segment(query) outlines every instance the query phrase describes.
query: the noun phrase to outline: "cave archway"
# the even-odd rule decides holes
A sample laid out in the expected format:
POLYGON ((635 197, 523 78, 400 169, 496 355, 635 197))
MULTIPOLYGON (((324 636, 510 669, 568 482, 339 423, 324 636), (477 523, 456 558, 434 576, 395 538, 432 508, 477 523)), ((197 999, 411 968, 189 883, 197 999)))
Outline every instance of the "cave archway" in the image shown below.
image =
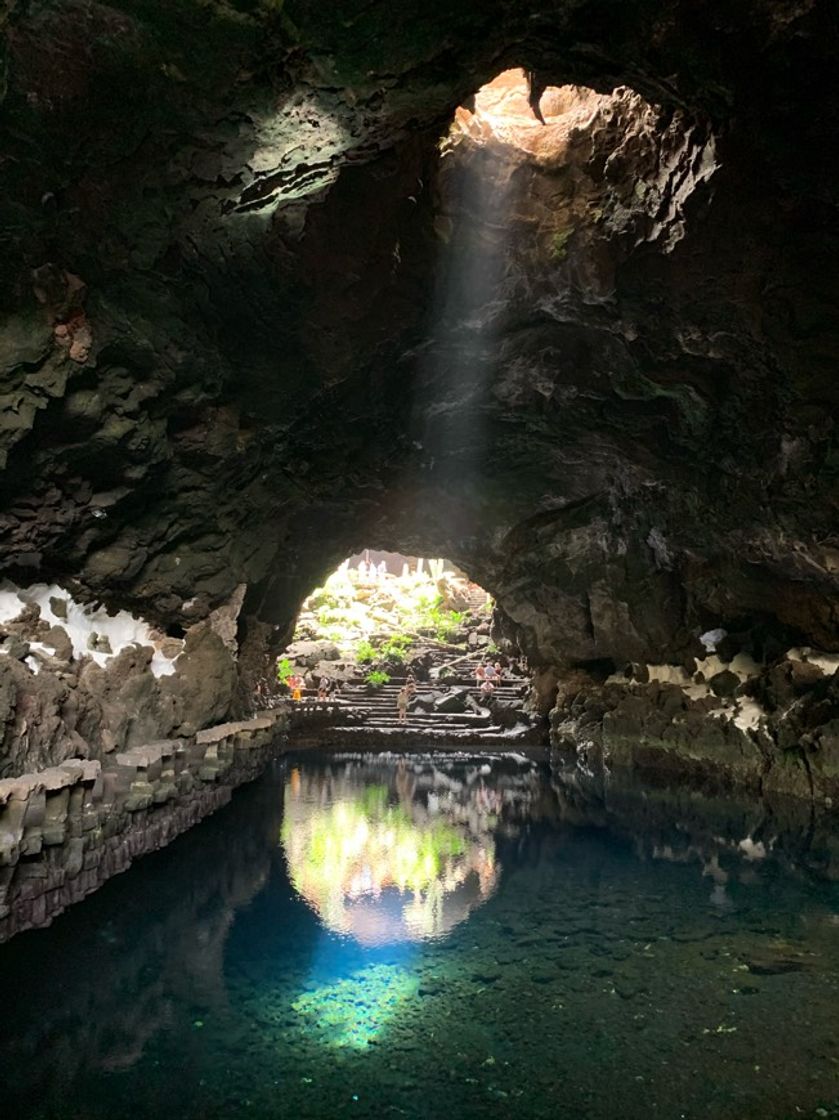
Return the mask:
MULTIPOLYGON (((833 29, 827 4, 784 13, 760 3, 702 21, 682 7, 614 11, 591 0, 559 20, 537 5, 422 10, 383 29, 374 6, 360 5, 340 28, 303 3, 290 18, 259 9, 207 32, 216 46, 202 64, 177 45, 163 58, 154 14, 115 2, 90 11, 84 37, 100 46, 75 52, 72 76, 63 63, 81 31, 62 5, 18 13, 9 49, 7 149, 15 173, 2 202, 10 235, 2 266, 9 403, 2 441, 3 568, 20 586, 77 580, 79 596, 126 608, 179 639, 245 592, 245 625, 287 628, 305 592, 361 540, 452 557, 499 599, 535 663, 686 659, 709 628, 759 617, 822 648, 836 649, 835 423, 835 183, 833 29), (503 68, 526 67, 533 88, 590 86, 593 114, 573 124, 560 166, 542 158, 546 126, 527 124, 536 148, 507 143, 505 161, 493 162, 491 138, 459 109, 503 68), (440 318, 434 283, 442 246, 462 244, 463 219, 475 217, 475 178, 495 186, 517 179, 500 255, 498 221, 478 224, 476 267, 454 279, 454 290, 480 292, 474 307, 456 300, 440 318), (113 77, 125 63, 127 43, 137 108, 128 129, 114 127, 113 77), (460 114, 462 143, 438 145, 454 114, 460 114)), ((553 93, 532 100, 548 121, 553 93)))
POLYGON ((679 416, 680 391, 662 390, 642 373, 636 334, 608 326, 620 271, 638 250, 669 258, 684 237, 689 205, 704 206, 703 189, 715 169, 713 132, 693 117, 656 108, 625 87, 602 93, 579 87, 552 87, 519 69, 501 73, 461 106, 422 175, 411 165, 387 189, 404 192, 403 207, 384 209, 371 244, 362 249, 349 213, 370 181, 364 169, 344 175, 321 206, 309 210, 303 265, 314 269, 309 323, 319 361, 349 348, 362 368, 341 377, 286 432, 288 467, 281 485, 285 501, 275 568, 251 585, 246 607, 287 634, 300 600, 361 540, 414 552, 450 556, 496 597, 534 663, 644 659, 666 647, 679 656, 701 632, 669 563, 658 492, 648 486, 656 454, 677 466, 679 450, 670 430, 690 419, 679 416), (403 318, 385 346, 367 337, 367 326, 395 298, 403 318), (615 485, 648 498, 629 523, 614 524, 615 485), (347 286, 340 264, 353 258, 358 281, 347 286), (426 290, 418 300, 419 268, 426 290))
POLYGON ((490 595, 445 559, 425 558, 378 550, 366 549, 347 559, 305 598, 297 618, 291 645, 321 643, 333 648, 336 656, 373 664, 380 647, 387 649, 383 660, 402 666, 410 649, 419 642, 456 652, 458 643, 463 643, 463 654, 467 652, 467 639, 471 638, 472 656, 489 646, 490 621, 494 603, 490 595), (474 638, 465 628, 476 627, 474 638), (358 651, 361 646, 366 650, 363 658, 358 651))

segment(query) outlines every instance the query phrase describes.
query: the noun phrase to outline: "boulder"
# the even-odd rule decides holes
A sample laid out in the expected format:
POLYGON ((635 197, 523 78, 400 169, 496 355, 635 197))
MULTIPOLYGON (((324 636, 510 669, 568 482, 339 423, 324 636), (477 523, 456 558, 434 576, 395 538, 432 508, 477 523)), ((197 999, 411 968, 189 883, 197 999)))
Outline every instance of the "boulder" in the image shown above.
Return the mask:
POLYGON ((72 643, 65 629, 57 625, 53 625, 43 639, 45 645, 50 646, 55 652, 55 656, 58 661, 71 662, 73 655, 73 648, 72 643))
POLYGON ((185 736, 193 735, 200 729, 222 721, 230 712, 235 693, 237 677, 234 656, 221 637, 206 623, 199 623, 187 631, 183 652, 177 660, 174 674, 159 679, 160 695, 170 707, 171 717, 162 719, 158 734, 185 736))
POLYGON ((712 676, 708 681, 708 685, 716 696, 726 698, 733 697, 740 683, 739 677, 734 673, 726 669, 712 676))
POLYGON ((430 667, 432 661, 431 654, 427 649, 407 655, 404 665, 405 672, 411 671, 416 679, 424 681, 428 680, 430 667))
POLYGON ((18 661, 22 661, 30 654, 30 644, 15 634, 11 634, 5 639, 0 647, 0 653, 18 661))
POLYGON ((335 643, 327 641, 299 641, 291 644, 286 650, 283 656, 300 666, 307 668, 314 668, 320 661, 336 661, 340 659, 340 652, 338 647, 335 643))
POLYGON ((468 690, 455 688, 435 698, 433 702, 433 710, 443 713, 464 713, 467 709, 467 702, 469 698, 468 690))
POLYGON ((355 666, 342 661, 323 660, 318 662, 311 670, 311 676, 313 684, 317 685, 322 677, 326 676, 332 681, 347 681, 355 679, 358 674, 355 666))

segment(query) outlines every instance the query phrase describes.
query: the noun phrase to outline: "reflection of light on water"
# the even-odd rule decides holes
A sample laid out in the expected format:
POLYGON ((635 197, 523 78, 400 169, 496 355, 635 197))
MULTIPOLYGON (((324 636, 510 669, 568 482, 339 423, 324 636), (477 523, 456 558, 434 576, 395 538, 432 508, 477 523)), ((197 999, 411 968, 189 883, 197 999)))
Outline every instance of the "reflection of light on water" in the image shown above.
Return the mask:
POLYGON ((499 876, 491 832, 476 836, 459 821, 451 821, 438 811, 430 815, 425 808, 404 797, 398 805, 390 804, 387 787, 379 785, 346 786, 325 805, 319 789, 304 790, 299 773, 293 772, 285 790, 285 815, 282 836, 292 884, 330 930, 353 936, 360 943, 367 946, 435 937, 449 931, 492 894, 499 876))
POLYGON ((356 971, 348 977, 305 993, 292 1003, 292 1008, 305 1021, 307 1029, 318 1035, 323 1041, 333 1046, 363 1049, 374 1039, 404 1004, 416 997, 419 982, 416 976, 399 966, 379 964, 356 971))

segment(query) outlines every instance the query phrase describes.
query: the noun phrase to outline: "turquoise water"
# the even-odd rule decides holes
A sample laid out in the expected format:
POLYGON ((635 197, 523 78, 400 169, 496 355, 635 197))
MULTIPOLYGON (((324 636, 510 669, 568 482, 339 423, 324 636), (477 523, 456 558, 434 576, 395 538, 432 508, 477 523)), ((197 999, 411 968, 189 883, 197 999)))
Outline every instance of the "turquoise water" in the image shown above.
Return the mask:
POLYGON ((230 807, 112 883, 52 926, 0 946, 0 1116, 14 1120, 314 1118, 712 1118, 839 1117, 839 874, 837 814, 817 818, 798 806, 755 806, 692 794, 614 785, 604 791, 522 759, 308 757, 284 765, 236 796, 230 807))

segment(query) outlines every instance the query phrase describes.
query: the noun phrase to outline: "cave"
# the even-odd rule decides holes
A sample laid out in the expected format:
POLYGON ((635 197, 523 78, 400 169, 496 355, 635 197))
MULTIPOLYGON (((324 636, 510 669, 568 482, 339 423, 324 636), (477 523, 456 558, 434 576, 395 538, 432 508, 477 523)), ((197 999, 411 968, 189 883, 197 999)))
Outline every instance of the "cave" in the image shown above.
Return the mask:
POLYGON ((697 1116, 736 1120, 836 1113, 829 1002, 839 963, 832 937, 839 786, 839 554, 837 408, 836 14, 827 0, 503 2, 316 5, 309 0, 9 0, 0 7, 0 534, 0 982, 22 1010, 0 1028, 0 1066, 10 1068, 9 1107, 20 1120, 149 1116, 165 1105, 178 1118, 307 1115, 600 1116, 697 1116), (399 580, 387 557, 446 557, 421 608, 389 630, 347 636, 313 629, 311 599, 336 570, 370 570, 399 580), (78 946, 91 976, 99 953, 130 1008, 55 971, 78 946), (169 1031, 192 1057, 187 1073, 163 1044, 169 1031), (60 1072, 42 1058, 61 1039, 60 1072))

